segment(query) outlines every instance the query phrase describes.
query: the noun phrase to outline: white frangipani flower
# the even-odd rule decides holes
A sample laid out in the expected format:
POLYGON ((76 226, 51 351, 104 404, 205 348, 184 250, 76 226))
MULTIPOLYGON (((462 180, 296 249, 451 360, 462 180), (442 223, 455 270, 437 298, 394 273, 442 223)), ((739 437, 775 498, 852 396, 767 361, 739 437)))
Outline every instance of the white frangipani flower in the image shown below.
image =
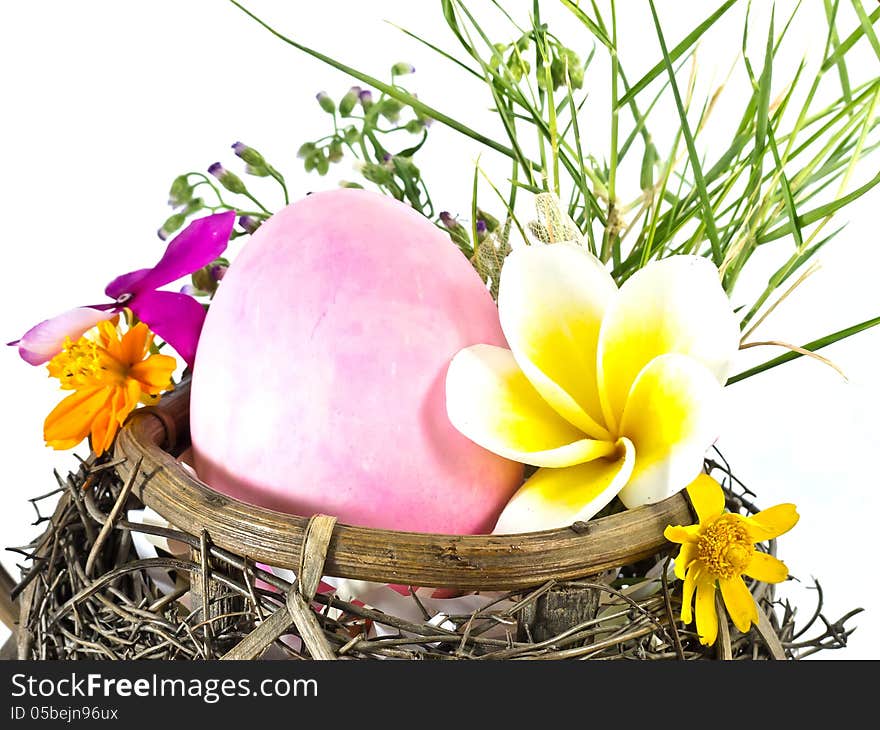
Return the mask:
POLYGON ((502 456, 539 467, 512 498, 496 524, 495 533, 516 533, 554 528, 589 519, 617 495, 628 508, 662 500, 687 486, 701 471, 705 451, 718 436, 723 385, 739 343, 739 327, 713 263, 698 256, 675 256, 649 264, 618 288, 603 264, 585 249, 572 243, 520 247, 510 254, 502 271, 498 301, 501 324, 510 349, 478 344, 457 353, 447 373, 447 409, 451 422, 469 439, 502 456))

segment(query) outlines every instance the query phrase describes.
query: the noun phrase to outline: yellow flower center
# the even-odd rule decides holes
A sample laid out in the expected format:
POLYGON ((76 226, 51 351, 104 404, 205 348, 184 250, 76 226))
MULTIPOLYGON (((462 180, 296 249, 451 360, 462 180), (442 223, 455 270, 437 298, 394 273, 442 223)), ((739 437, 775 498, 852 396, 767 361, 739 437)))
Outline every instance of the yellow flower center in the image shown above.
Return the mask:
POLYGON ((81 337, 76 342, 66 339, 64 349, 49 362, 49 370, 51 375, 58 378, 65 389, 73 389, 81 387, 103 384, 114 376, 118 377, 117 369, 113 367, 114 361, 97 343, 86 337, 81 337))
POLYGON ((735 515, 725 514, 712 523, 700 537, 697 547, 698 557, 712 574, 719 578, 728 578, 742 573, 748 566, 755 550, 745 526, 739 521, 735 515))

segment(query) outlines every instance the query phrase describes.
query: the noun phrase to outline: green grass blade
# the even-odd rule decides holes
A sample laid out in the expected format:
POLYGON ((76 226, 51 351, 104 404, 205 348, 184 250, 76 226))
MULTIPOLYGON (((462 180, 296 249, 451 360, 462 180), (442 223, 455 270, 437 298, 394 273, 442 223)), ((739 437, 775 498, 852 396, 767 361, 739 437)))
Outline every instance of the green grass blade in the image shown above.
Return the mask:
MULTIPOLYGON (((876 317, 828 335, 803 345, 803 349, 813 352, 876 326, 880 324, 880 317, 876 317)), ((769 370, 783 364, 804 356, 802 353, 791 351, 778 357, 733 376, 726 381, 728 385, 744 380, 759 373, 769 370)))
MULTIPOLYGON (((874 178, 850 193, 831 202, 800 215, 799 219, 802 227, 816 222, 834 213, 865 194, 880 183, 880 172, 874 178)), ((792 233, 792 227, 790 222, 780 226, 757 238, 757 243, 761 245, 783 237, 792 233)))
POLYGON ((691 165, 693 171, 695 184, 702 204, 704 220, 707 235, 711 243, 713 259, 716 265, 720 265, 723 257, 714 219, 714 215, 696 148, 694 138, 689 125, 686 113, 676 79, 671 57, 668 52, 653 0, 649 0, 654 23, 663 56, 663 61, 670 79, 670 84, 678 111, 691 165))
POLYGON ((580 22, 608 49, 612 49, 613 45, 607 35, 580 7, 569 0, 561 0, 562 4, 571 12, 575 15, 580 22))
POLYGON ((471 223, 473 246, 475 257, 478 251, 480 243, 479 242, 477 226, 478 196, 479 164, 479 157, 475 165, 472 187, 471 216, 471 223))
MULTIPOLYGON (((745 197, 750 197, 753 191, 757 192, 763 175, 763 161, 765 156, 768 133, 769 108, 772 79, 774 25, 775 13, 771 13, 771 18, 766 46, 763 70, 759 79, 755 80, 750 63, 744 52, 744 58, 748 73, 757 93, 756 104, 756 115, 753 152, 752 157, 752 172, 745 197)), ((745 53, 745 36, 743 43, 745 53)))
POLYGON ((390 25, 414 40, 422 44, 443 57, 452 62, 470 74, 481 80, 483 79, 480 73, 466 64, 456 57, 410 31, 405 28, 389 22, 390 25))
POLYGON ((872 23, 865 11, 863 6, 860 0, 851 0, 853 6, 858 16, 860 23, 862 29, 866 35, 876 55, 880 60, 880 42, 873 28, 872 23))
MULTIPOLYGON (((865 33, 864 26, 860 24, 860 27, 844 40, 836 50, 826 59, 821 68, 822 73, 826 71, 833 65, 836 64, 839 56, 842 56, 849 52, 853 45, 861 39, 865 33)), ((880 6, 868 16, 868 25, 873 26, 880 18, 880 6)))
POLYGON ((764 290, 741 321, 741 328, 745 329, 773 292, 777 289, 794 273, 808 261, 821 249, 841 232, 846 226, 842 226, 806 250, 795 252, 770 278, 764 290))
MULTIPOLYGON (((711 15, 701 23, 678 44, 672 50, 668 55, 669 59, 676 60, 690 49, 709 28, 733 6, 739 0, 728 0, 711 15)), ((619 104, 623 105, 628 103, 649 84, 655 79, 662 74, 667 61, 666 57, 650 70, 630 88, 629 92, 619 100, 619 104)))
POLYGON ((312 57, 375 88, 418 112, 439 122, 472 139, 508 157, 515 158, 517 152, 491 138, 479 133, 448 115, 426 104, 411 94, 334 59, 318 51, 285 36, 235 0, 228 1, 283 42, 312 57))
MULTIPOLYGON (((852 104, 852 94, 849 76, 845 61, 845 54, 841 54, 835 57, 843 96, 847 104, 852 104)), ((825 11, 829 26, 830 37, 836 52, 840 47, 840 41, 836 29, 836 16, 838 9, 840 0, 835 0, 833 7, 829 0, 824 0, 825 11)))
POLYGON ((800 249, 803 247, 803 236, 792 193, 789 181, 784 172, 783 166, 773 134, 772 129, 768 129, 768 139, 773 156, 776 164, 781 186, 783 198, 797 248, 800 249))

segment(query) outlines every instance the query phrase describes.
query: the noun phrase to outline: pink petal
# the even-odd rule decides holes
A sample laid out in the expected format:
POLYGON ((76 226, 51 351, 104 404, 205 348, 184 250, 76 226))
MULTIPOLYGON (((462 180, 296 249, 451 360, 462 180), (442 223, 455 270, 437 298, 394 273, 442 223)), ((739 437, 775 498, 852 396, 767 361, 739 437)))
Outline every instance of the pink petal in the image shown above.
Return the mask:
POLYGON ((160 261, 151 269, 144 269, 128 273, 114 279, 105 289, 105 293, 114 299, 126 294, 138 295, 146 291, 153 290, 187 275, 212 262, 225 250, 237 215, 233 210, 208 216, 193 221, 171 241, 160 261))
POLYGON ((131 294, 139 290, 141 283, 154 269, 146 268, 127 273, 117 277, 105 288, 105 294, 111 297, 115 300, 125 294, 131 294))
POLYGON ((67 337, 74 341, 100 322, 115 316, 114 305, 97 305, 93 307, 81 307, 70 310, 36 325, 29 330, 18 340, 9 344, 18 346, 20 356, 31 365, 39 365, 46 362, 62 350, 67 337))
POLYGON ((138 318, 146 322, 150 329, 163 339, 192 367, 199 337, 206 313, 204 307, 191 297, 177 292, 161 291, 143 291, 130 301, 129 306, 138 318))

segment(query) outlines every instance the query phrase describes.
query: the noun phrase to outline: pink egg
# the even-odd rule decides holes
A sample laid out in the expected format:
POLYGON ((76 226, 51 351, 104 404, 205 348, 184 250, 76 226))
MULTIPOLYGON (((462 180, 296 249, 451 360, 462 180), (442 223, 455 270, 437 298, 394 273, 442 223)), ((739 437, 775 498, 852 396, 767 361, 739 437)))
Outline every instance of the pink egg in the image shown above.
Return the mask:
POLYGON ((195 465, 200 478, 217 491, 260 506, 304 516, 319 513, 335 515, 344 523, 389 529, 460 534, 488 533, 522 479, 522 466, 493 454, 466 439, 449 423, 445 405, 445 377, 449 362, 459 349, 479 342, 506 346, 496 308, 483 283, 446 234, 407 205, 370 191, 343 189, 313 194, 273 215, 236 255, 211 305, 199 343, 193 374, 190 418, 195 465))

